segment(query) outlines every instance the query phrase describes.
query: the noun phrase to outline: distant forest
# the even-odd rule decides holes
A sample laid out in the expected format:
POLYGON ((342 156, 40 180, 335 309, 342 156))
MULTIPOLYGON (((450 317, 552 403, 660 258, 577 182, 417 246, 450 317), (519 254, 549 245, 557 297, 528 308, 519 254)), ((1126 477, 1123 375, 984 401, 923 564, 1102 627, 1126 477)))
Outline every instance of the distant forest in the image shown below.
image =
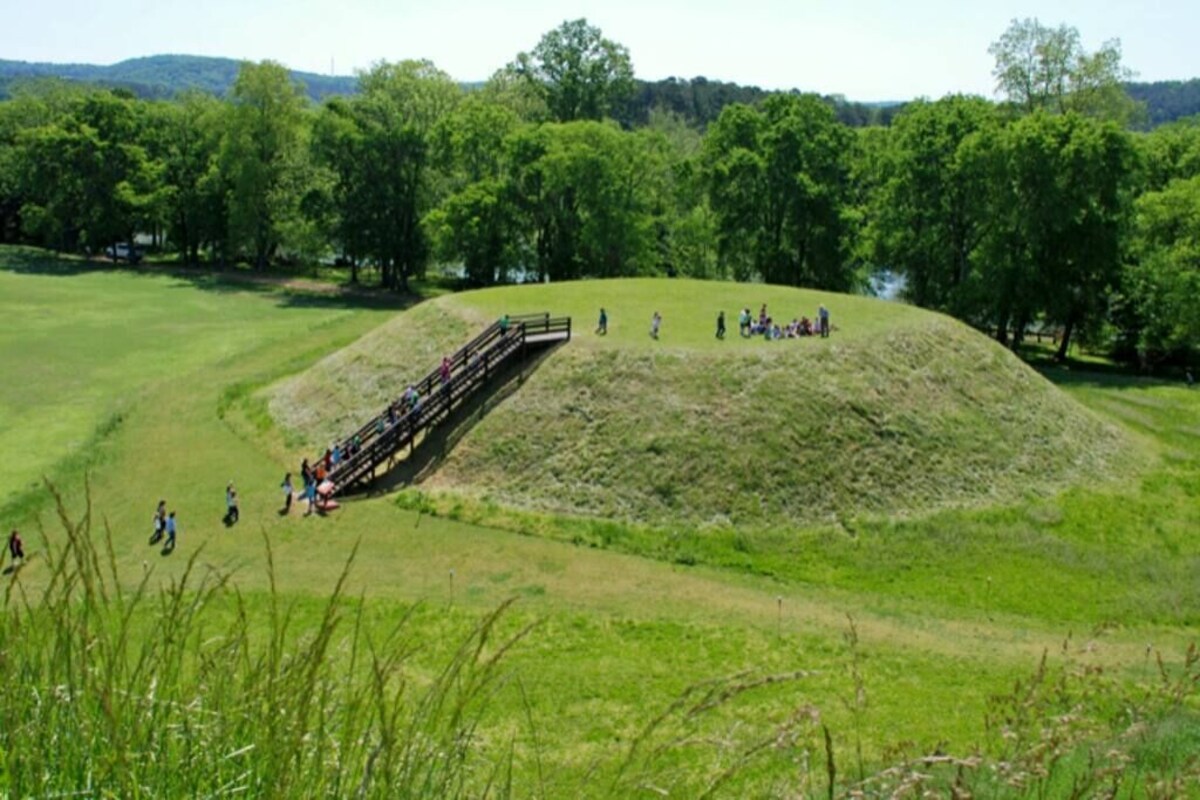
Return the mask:
POLYGON ((0 108, 0 240, 90 256, 121 255, 124 242, 150 240, 153 259, 196 267, 246 264, 259 271, 323 263, 347 268, 348 278, 402 293, 432 269, 470 285, 644 275, 756 281, 840 291, 865 291, 881 273, 903 277, 902 299, 964 319, 1010 345, 1034 330, 1055 330, 1061 359, 1078 339, 1150 368, 1161 362, 1200 364, 1200 116, 1137 130, 1189 110, 1182 98, 1200 83, 1169 85, 1156 94, 1131 96, 1116 41, 1088 53, 1074 28, 1016 20, 991 47, 1001 100, 956 95, 883 108, 798 91, 773 92, 703 79, 638 82, 628 49, 582 19, 565 22, 480 84, 462 85, 428 61, 380 62, 349 84, 291 72, 279 64, 165 57, 108 69, 102 85, 86 81, 88 67, 70 67, 62 80, 28 67, 0 108), (131 88, 143 82, 159 88, 144 98, 131 88))
MULTIPOLYGON (((7 99, 12 83, 39 78, 55 78, 128 91, 140 99, 170 99, 187 90, 199 90, 221 97, 227 96, 235 83, 242 62, 233 59, 183 55, 159 55, 126 60, 113 65, 57 64, 0 60, 0 100, 7 99)), ((755 104, 778 92, 700 77, 686 79, 673 77, 657 81, 635 80, 635 90, 624 106, 614 110, 614 118, 627 128, 646 124, 653 109, 664 109, 679 115, 692 125, 701 128, 716 120, 723 108, 734 103, 755 104)), ((1144 120, 1135 127, 1151 128, 1200 113, 1200 78, 1185 81, 1127 82, 1124 87, 1131 97, 1145 106, 1144 120)), ((904 102, 867 103, 851 101, 837 94, 823 97, 832 106, 839 121, 853 127, 889 124, 904 102)), ((334 76, 291 70, 291 78, 302 83, 309 98, 316 103, 337 95, 354 95, 360 87, 356 76, 334 76)), ((463 84, 466 89, 479 88, 480 84, 463 84)))

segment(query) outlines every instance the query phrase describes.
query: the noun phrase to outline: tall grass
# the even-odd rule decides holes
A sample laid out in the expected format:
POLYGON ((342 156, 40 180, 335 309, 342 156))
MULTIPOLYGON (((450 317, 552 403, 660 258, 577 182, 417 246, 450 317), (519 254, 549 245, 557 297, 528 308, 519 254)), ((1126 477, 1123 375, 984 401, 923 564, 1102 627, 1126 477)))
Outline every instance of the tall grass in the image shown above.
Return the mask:
POLYGON ((529 629, 496 639, 503 606, 480 620, 431 680, 417 681, 405 666, 418 645, 401 618, 387 636, 374 638, 342 591, 354 556, 349 559, 314 630, 295 631, 289 609, 272 585, 265 635, 227 576, 201 568, 197 550, 180 578, 159 589, 149 568, 134 588, 122 588, 108 525, 98 543, 92 537, 93 515, 90 502, 81 517, 73 520, 55 493, 59 521, 66 537, 60 544, 43 532, 47 576, 36 591, 23 581, 20 566, 6 588, 0 624, 0 777, 0 794, 22 797, 81 792, 95 796, 320 796, 395 797, 505 796, 509 788, 511 745, 481 741, 478 724, 501 678, 500 659, 529 629), (229 602, 232 614, 216 613, 229 602))
POLYGON ((197 550, 177 579, 160 586, 149 567, 135 584, 120 580, 109 526, 95 539, 91 504, 74 520, 52 488, 62 539, 42 533, 44 552, 8 573, 0 619, 0 796, 219 797, 558 797, 712 796, 877 797, 1181 797, 1200 793, 1200 654, 1193 645, 1180 665, 1169 666, 1148 647, 1143 673, 1135 683, 1074 659, 1067 644, 1060 662, 1045 657, 1031 676, 991 701, 978 748, 964 755, 910 751, 903 745, 875 763, 865 763, 859 739, 871 721, 853 621, 848 632, 854 729, 840 737, 804 697, 809 670, 765 675, 749 672, 692 684, 636 728, 618 753, 565 776, 547 775, 537 721, 528 702, 520 715, 493 706, 503 690, 525 691, 502 667, 505 658, 537 625, 501 624, 507 602, 479 620, 431 673, 413 662, 423 642, 411 611, 382 633, 343 592, 355 557, 351 554, 315 625, 299 631, 292 608, 276 589, 269 541, 265 542, 271 588, 265 608, 249 607, 228 575, 204 568, 197 550), (742 702, 764 692, 781 693, 780 713, 767 720, 746 718, 742 702))

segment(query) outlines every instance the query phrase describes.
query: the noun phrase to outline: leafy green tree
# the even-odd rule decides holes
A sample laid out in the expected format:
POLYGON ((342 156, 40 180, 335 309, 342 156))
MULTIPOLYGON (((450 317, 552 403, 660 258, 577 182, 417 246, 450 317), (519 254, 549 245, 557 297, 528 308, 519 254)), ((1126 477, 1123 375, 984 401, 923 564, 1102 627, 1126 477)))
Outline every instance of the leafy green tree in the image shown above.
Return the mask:
POLYGON ((1127 220, 1127 188, 1132 175, 1132 149, 1128 136, 1111 123, 1103 123, 1072 113, 1057 115, 1037 112, 984 139, 974 156, 989 165, 989 227, 977 257, 980 297, 986 298, 998 339, 1006 342, 1010 328, 1019 338, 1038 314, 1064 327, 1057 356, 1064 359, 1076 330, 1097 324, 1120 274, 1122 232, 1127 220))
POLYGON ((1200 175, 1200 116, 1188 118, 1160 127, 1149 133, 1140 135, 1136 140, 1141 162, 1141 184, 1146 191, 1162 191, 1172 180, 1200 175))
POLYGON ((336 178, 331 191, 338 209, 343 245, 357 257, 371 258, 379 265, 382 285, 393 290, 407 291, 409 278, 423 273, 430 250, 422 218, 437 205, 440 193, 431 171, 431 150, 436 129, 461 100, 461 90, 448 76, 426 61, 408 61, 395 64, 382 62, 360 76, 361 95, 352 99, 332 101, 324 110, 325 121, 318 125, 317 150, 336 178))
POLYGON ((970 276, 973 254, 980 243, 990 214, 985 204, 984 176, 974 161, 963 157, 963 142, 994 121, 994 107, 985 100, 952 95, 936 102, 920 101, 910 104, 895 120, 879 157, 880 183, 870 207, 868 233, 872 262, 904 274, 907 297, 920 306, 966 315, 969 310, 963 292, 970 276))
POLYGON ((815 96, 776 95, 767 99, 760 109, 739 105, 727 106, 706 138, 704 160, 711 205, 717 217, 722 259, 732 263, 734 275, 740 279, 756 276, 767 282, 845 290, 855 282, 846 257, 846 204, 848 188, 848 154, 853 140, 848 128, 838 123, 830 107, 815 96))
POLYGON ((46 243, 65 249, 81 248, 94 253, 119 240, 131 239, 154 189, 155 171, 139 141, 138 117, 131 97, 107 91, 96 91, 72 102, 69 113, 57 121, 26 131, 20 140, 26 152, 21 188, 27 200, 20 213, 26 230, 46 243))
POLYGON ((147 124, 154 129, 151 143, 147 145, 152 155, 161 165, 160 207, 169 239, 187 263, 199 264, 201 246, 211 244, 222 250, 227 231, 226 206, 218 159, 227 106, 211 96, 200 92, 188 92, 176 101, 152 104, 147 124))
POLYGON ((590 25, 583 18, 563 23, 557 28, 545 34, 531 53, 520 53, 508 69, 542 98, 552 117, 561 122, 580 120, 599 120, 611 115, 633 92, 633 70, 628 50, 623 46, 605 38, 599 28, 590 25))
POLYGON ((1138 345, 1144 361, 1152 361, 1174 354, 1194 353, 1200 350, 1200 175, 1172 181, 1163 190, 1146 193, 1137 200, 1133 241, 1134 260, 1128 274, 1128 283, 1140 321, 1138 345))
POLYGON ((257 64, 246 63, 241 68, 231 94, 232 111, 229 116, 221 152, 221 170, 228 187, 230 241, 234 247, 247 249, 257 270, 265 268, 283 242, 285 225, 300 212, 300 197, 291 173, 302 165, 306 101, 302 87, 293 82, 287 69, 275 62, 265 61, 257 64))
POLYGON ((522 214, 522 224, 540 276, 556 280, 654 273, 657 263, 653 206, 662 176, 661 166, 645 138, 622 132, 615 124, 584 121, 522 129, 510 138, 513 196, 522 214))
POLYGON ((506 105, 487 95, 478 94, 470 97, 440 123, 434 134, 434 159, 450 191, 440 206, 426 217, 425 224, 431 235, 435 253, 443 260, 461 260, 468 281, 476 285, 487 285, 504 281, 521 260, 519 217, 511 198, 512 188, 505 140, 521 124, 517 114, 506 105))
POLYGON ((1061 113, 1071 111, 1124 123, 1131 121, 1142 110, 1128 95, 1123 85, 1133 74, 1121 64, 1121 48, 1119 40, 1106 41, 1096 53, 1087 53, 1082 47, 1078 30, 1065 24, 1054 28, 1042 25, 1035 17, 1022 20, 1014 19, 1000 39, 988 48, 995 59, 995 75, 998 90, 1012 103, 1026 114, 1039 109, 1061 113))

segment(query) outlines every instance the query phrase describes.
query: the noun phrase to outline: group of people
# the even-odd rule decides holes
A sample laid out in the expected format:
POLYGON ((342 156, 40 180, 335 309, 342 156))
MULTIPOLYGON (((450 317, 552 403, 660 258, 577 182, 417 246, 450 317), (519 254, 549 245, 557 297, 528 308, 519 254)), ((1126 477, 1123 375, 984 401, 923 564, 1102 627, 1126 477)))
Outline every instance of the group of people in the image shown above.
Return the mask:
POLYGON ((160 499, 155 510, 153 518, 153 531, 149 541, 149 545, 156 545, 165 538, 163 549, 164 553, 170 552, 175 549, 178 526, 176 518, 176 512, 172 510, 168 512, 165 500, 160 499))
MULTIPOLYGON (((822 303, 819 307, 815 319, 810 321, 805 315, 794 319, 789 323, 781 325, 768 314, 767 306, 764 302, 756 319, 752 315, 749 308, 744 308, 739 315, 739 334, 745 338, 761 335, 768 340, 788 339, 809 336, 828 337, 832 329, 829 311, 822 303)), ((723 338, 724 332, 723 311, 718 324, 718 338, 723 338)))
MULTIPOLYGON (((300 468, 303 485, 303 497, 306 502, 306 510, 304 516, 309 516, 315 510, 323 510, 323 502, 331 492, 332 486, 328 481, 328 476, 334 471, 342 456, 341 448, 336 443, 311 467, 307 458, 303 460, 300 468)), ((280 512, 280 516, 289 514, 294 496, 291 472, 285 474, 281 487, 284 493, 284 505, 280 512)))
MULTIPOLYGON (((813 336, 828 337, 833 329, 830 320, 830 312, 822 303, 819 307, 815 319, 811 320, 805 316, 795 318, 789 323, 781 325, 768 315, 767 305, 763 304, 757 318, 753 317, 749 308, 744 308, 739 315, 739 333, 745 338, 761 335, 768 340, 813 336)), ((663 321, 662 315, 656 310, 652 315, 650 325, 650 335, 652 339, 659 339, 663 321)), ((718 313, 716 324, 716 339, 724 340, 727 331, 725 312, 721 309, 718 313)), ((602 307, 599 313, 598 323, 595 333, 602 336, 608 333, 608 315, 606 309, 602 307)))

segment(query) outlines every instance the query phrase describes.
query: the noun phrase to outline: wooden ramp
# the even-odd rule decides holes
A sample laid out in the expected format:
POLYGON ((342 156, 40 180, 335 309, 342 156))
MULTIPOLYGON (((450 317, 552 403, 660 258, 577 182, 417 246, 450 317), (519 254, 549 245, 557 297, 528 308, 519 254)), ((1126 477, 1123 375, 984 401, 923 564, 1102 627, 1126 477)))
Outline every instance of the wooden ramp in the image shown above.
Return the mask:
POLYGON ((418 439, 450 418, 452 413, 490 384, 493 378, 512 364, 524 360, 531 349, 568 341, 571 337, 571 318, 542 313, 507 317, 491 325, 473 340, 449 357, 449 377, 442 376, 440 364, 419 381, 412 384, 420 400, 412 408, 401 395, 379 414, 341 441, 343 453, 357 439, 358 449, 335 465, 327 478, 333 484, 329 496, 340 495, 372 480, 378 468, 390 464, 402 450, 415 448, 418 439))

